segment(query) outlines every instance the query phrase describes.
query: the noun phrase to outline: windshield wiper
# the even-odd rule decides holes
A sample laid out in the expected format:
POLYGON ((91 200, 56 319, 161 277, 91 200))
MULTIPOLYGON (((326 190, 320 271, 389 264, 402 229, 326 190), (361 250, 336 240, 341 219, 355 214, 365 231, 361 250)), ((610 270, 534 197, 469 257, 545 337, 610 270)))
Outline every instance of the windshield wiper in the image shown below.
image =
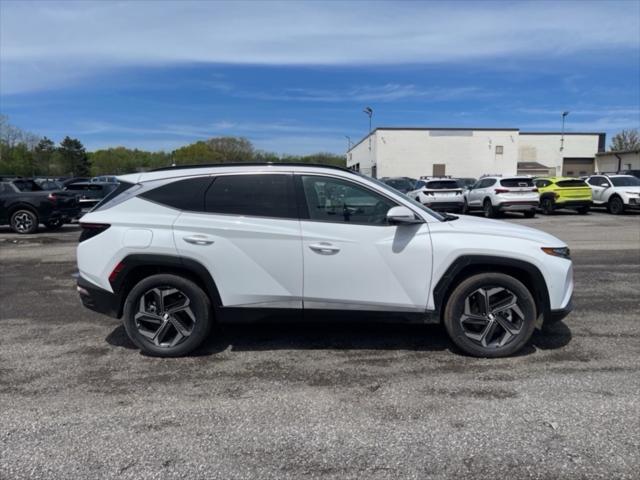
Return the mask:
POLYGON ((451 215, 451 214, 445 212, 441 212, 441 214, 443 217, 443 221, 453 221, 458 219, 459 217, 455 215, 451 215))

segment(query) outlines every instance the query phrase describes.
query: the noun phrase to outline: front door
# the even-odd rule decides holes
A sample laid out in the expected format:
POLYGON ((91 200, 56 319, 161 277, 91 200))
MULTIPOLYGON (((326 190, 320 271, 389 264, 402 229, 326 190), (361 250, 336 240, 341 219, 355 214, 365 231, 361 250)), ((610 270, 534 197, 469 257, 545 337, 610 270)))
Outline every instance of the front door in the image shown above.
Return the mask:
POLYGON ((397 203, 359 183, 330 176, 310 175, 298 175, 295 180, 302 206, 301 221, 304 268, 304 309, 345 309, 425 312, 431 278, 431 246, 427 224, 395 226, 387 223, 386 212, 397 203))

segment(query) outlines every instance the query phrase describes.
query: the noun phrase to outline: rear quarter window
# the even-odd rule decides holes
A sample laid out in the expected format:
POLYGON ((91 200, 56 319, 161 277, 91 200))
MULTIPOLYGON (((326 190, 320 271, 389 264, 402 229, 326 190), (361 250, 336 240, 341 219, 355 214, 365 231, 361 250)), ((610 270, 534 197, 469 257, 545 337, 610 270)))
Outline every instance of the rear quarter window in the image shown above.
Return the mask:
POLYGON ((169 183, 140 194, 139 197, 173 208, 180 210, 203 212, 205 209, 204 199, 205 193, 212 181, 212 177, 197 177, 187 179, 179 180, 169 183))

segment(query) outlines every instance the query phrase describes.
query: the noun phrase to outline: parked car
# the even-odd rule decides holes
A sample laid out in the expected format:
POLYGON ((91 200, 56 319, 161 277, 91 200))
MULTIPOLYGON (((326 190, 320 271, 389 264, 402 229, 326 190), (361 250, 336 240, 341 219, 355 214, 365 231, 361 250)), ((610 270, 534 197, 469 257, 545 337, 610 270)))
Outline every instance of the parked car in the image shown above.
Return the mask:
POLYGON ((584 180, 566 177, 542 177, 534 179, 534 183, 538 190, 540 197, 540 208, 544 214, 550 214, 557 209, 572 209, 581 214, 586 214, 589 210, 592 203, 592 193, 591 189, 584 180))
POLYGON ((86 177, 71 177, 69 178, 63 178, 57 180, 62 183, 63 187, 65 187, 70 184, 82 182, 86 182, 90 181, 90 178, 86 177))
POLYGON ((33 180, 44 190, 61 190, 65 187, 62 183, 56 180, 44 178, 37 178, 33 180))
POLYGON ((482 210, 486 218, 493 218, 503 212, 510 211, 522 212, 526 218, 533 218, 539 205, 539 194, 531 178, 522 176, 508 177, 499 177, 493 176, 482 178, 468 190, 464 194, 465 199, 463 211, 466 213, 473 210, 482 210))
POLYGON ((0 225, 9 225, 14 232, 21 234, 30 234, 36 232, 40 223, 44 224, 47 229, 53 230, 59 228, 79 215, 79 209, 75 195, 70 195, 61 191, 44 191, 34 180, 18 178, 12 180, 0 181, 0 225))
POLYGON ((85 307, 122 319, 128 336, 146 354, 162 356, 186 355, 196 349, 212 331, 212 324, 271 313, 309 318, 318 313, 325 319, 340 311, 369 318, 377 314, 386 319, 443 323, 452 341, 465 353, 485 357, 499 357, 514 354, 528 342, 536 326, 563 318, 570 310, 573 286, 572 265, 566 243, 544 232, 510 223, 436 213, 381 182, 343 168, 302 164, 221 164, 213 166, 177 167, 123 176, 117 190, 81 219, 82 232, 77 252, 79 274, 76 288, 85 307))
POLYGON ((89 211, 110 193, 117 188, 118 184, 110 183, 80 182, 79 182, 66 185, 66 191, 73 192, 78 195, 78 199, 81 210, 81 214, 85 214, 89 211))
POLYGON ((458 178, 456 179, 460 185, 463 189, 468 189, 472 186, 477 182, 477 178, 465 177, 463 178, 458 178))
POLYGON ((379 179, 384 183, 390 186, 403 193, 406 193, 414 189, 414 187, 416 180, 409 177, 384 177, 379 179))
POLYGON ((624 170, 619 172, 618 173, 618 174, 627 175, 631 175, 637 177, 635 178, 640 178, 640 170, 624 170))
POLYGON ((602 174, 590 176, 587 181, 592 191, 594 206, 605 206, 610 214, 622 214, 626 210, 640 208, 640 179, 634 176, 628 175, 611 175, 602 174))
POLYGON ((116 176, 97 176, 90 179, 91 183, 118 183, 118 181, 116 176))
POLYGON ((464 204, 464 200, 463 189, 456 179, 444 178, 435 178, 430 180, 419 180, 416 184, 414 190, 407 193, 408 196, 428 207, 434 210, 443 211, 452 211, 457 212, 462 211, 464 204))

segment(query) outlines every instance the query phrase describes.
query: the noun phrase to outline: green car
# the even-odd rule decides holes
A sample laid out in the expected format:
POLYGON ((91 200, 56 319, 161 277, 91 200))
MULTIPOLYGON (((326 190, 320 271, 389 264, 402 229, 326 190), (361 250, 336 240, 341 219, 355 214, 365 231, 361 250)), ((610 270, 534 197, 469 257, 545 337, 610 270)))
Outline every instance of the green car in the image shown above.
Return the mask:
POLYGON ((592 193, 591 189, 586 182, 580 179, 564 177, 543 177, 534 179, 534 183, 538 189, 540 196, 540 208, 544 214, 550 214, 557 209, 574 209, 580 214, 586 214, 589 210, 592 203, 592 193))

